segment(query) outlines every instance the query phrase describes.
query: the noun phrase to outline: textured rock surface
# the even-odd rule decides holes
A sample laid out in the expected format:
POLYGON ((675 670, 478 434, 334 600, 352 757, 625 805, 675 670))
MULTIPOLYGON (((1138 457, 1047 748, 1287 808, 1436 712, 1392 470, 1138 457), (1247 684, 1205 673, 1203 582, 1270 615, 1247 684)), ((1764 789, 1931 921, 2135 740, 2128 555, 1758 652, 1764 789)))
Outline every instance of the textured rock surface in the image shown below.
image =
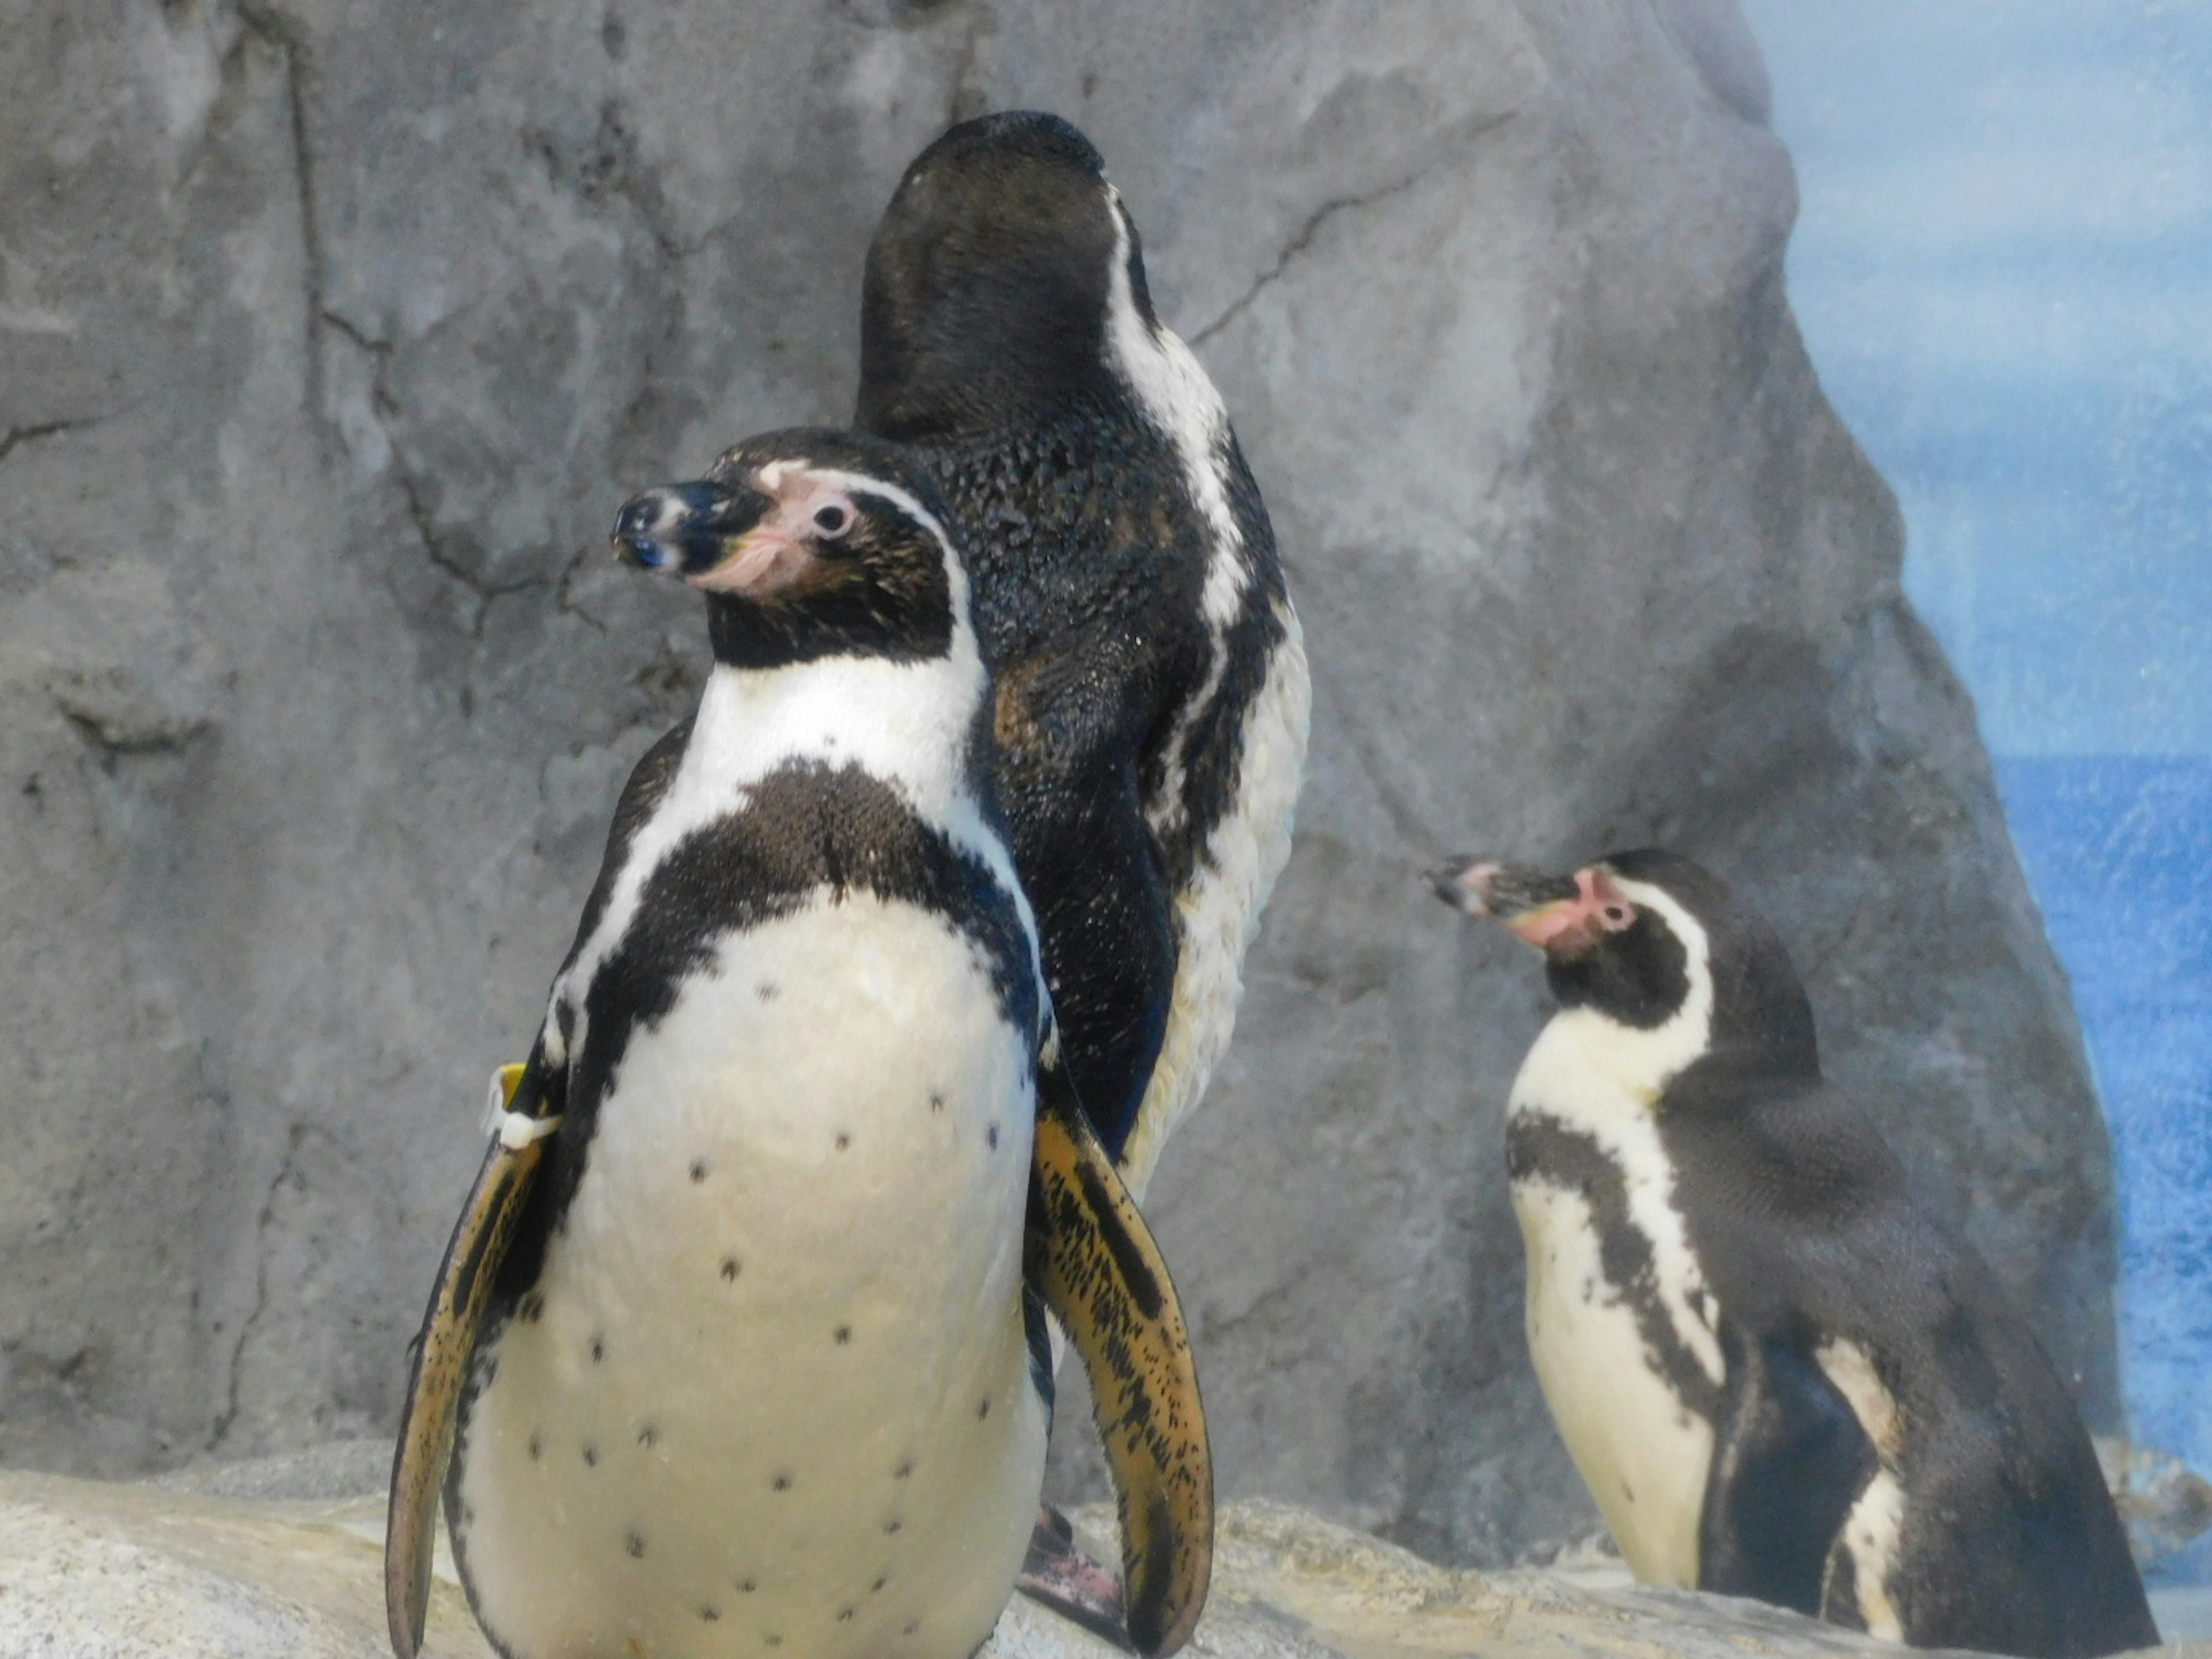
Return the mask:
MULTIPOLYGON (((386 1659, 380 1575, 381 1500, 331 1492, 360 1461, 340 1448, 327 1455, 254 1468, 255 1497, 216 1497, 150 1486, 112 1485, 0 1473, 0 1659, 55 1653, 122 1659, 386 1659)), ((1565 1574, 1450 1572, 1285 1504, 1250 1502, 1224 1513, 1212 1595, 1189 1650, 1194 1659, 1395 1659, 1443 1653, 1495 1659, 1643 1659, 1660 1652, 1692 1659, 1842 1659, 1908 1652, 1743 1601, 1578 1583, 1565 1574)), ((992 1659, 1115 1659, 1117 1650, 1018 1597, 983 1652, 992 1659)), ((488 1654, 441 1547, 423 1651, 434 1659, 482 1659, 488 1654)), ((1098 1511, 1082 1517, 1093 1547, 1106 1547, 1111 1516, 1098 1511)), ((2179 1659, 2208 1659, 2212 1648, 2160 1650, 2179 1659)))
POLYGON ((902 163, 951 116, 1012 103, 1060 108, 1096 136, 1146 233, 1157 298, 1220 378, 1278 520, 1315 663, 1316 736, 1297 848, 1255 956, 1237 1049, 1154 1186, 1154 1215, 1194 1317, 1225 1489, 1305 1499, 1453 1559, 1490 1559, 1589 1518, 1527 1370, 1497 1111, 1539 1011, 1534 968, 1433 903, 1413 872, 1463 843, 1558 860, 1658 837, 1716 863, 1777 917, 1809 977, 1833 1071, 1871 1100, 1929 1194, 1980 1239, 2100 1419, 2112 1411, 2110 1163, 2060 981, 2017 872, 1966 700, 1899 596, 1894 505, 1820 397, 1781 290, 1793 191, 1755 52, 1728 0, 1007 5, 913 0, 520 6, 481 0, 25 0, 0 50, 0 1460, 108 1472, 286 1447, 392 1422, 404 1341, 473 1160, 481 1078, 520 1049, 580 902, 618 777, 696 684, 702 653, 691 607, 612 568, 599 540, 618 501, 761 427, 842 416, 850 397, 860 252, 902 163))

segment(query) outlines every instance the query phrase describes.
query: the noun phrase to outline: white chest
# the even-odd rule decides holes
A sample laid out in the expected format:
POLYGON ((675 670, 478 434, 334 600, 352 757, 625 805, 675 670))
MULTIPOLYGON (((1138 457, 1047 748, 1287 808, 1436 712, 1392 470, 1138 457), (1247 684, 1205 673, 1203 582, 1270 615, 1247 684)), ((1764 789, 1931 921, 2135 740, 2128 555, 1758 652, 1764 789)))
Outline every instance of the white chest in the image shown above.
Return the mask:
POLYGON ((1647 1096, 1578 1062, 1573 1030, 1556 1020, 1539 1040, 1515 1085, 1511 1110, 1525 1167, 1516 1167, 1512 1194, 1528 1255, 1527 1328, 1534 1368, 1559 1431, 1631 1568, 1640 1582, 1694 1589, 1699 1569, 1698 1531, 1714 1442, 1713 1424, 1686 1400, 1686 1391, 1717 1392, 1725 1371, 1713 1324, 1717 1310, 1689 1244, 1647 1096))
POLYGON ((1034 1106, 1028 1039, 999 1018, 987 968, 965 940, 931 913, 854 895, 727 939, 715 975, 692 978, 658 1026, 635 1034, 601 1110, 567 1223, 550 1247, 538 1295, 489 1351, 496 1370, 469 1409, 459 1492, 465 1571, 487 1625, 519 1654, 760 1655, 780 1648, 806 1659, 963 1659, 995 1622, 1022 1557, 1041 1481, 1045 1425, 1029 1375, 1019 1300, 1021 1236, 1034 1106))

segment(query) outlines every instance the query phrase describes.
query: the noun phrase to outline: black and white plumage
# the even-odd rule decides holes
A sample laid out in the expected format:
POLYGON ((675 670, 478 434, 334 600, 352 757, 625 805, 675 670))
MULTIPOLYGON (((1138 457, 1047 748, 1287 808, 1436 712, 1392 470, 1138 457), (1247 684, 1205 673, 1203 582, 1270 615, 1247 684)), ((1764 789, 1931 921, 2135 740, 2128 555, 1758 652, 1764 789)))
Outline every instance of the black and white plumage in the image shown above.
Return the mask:
POLYGON ((396 1465, 387 1588, 396 1648, 419 1641, 439 1471, 457 1565, 480 1623, 509 1659, 601 1652, 965 1659, 991 1631, 1031 1540, 1052 1388, 1046 1304, 1070 1327, 1106 1398, 1152 1389, 1154 1439, 1109 1446, 1119 1468, 1151 1468, 1139 1508, 1164 1516, 1132 1550, 1139 1642, 1173 1646, 1196 1617, 1212 1523, 1202 1427, 1172 1288, 1095 1142, 1065 1133, 1079 1112, 1057 1060, 1035 933, 989 791, 990 678, 969 616, 965 575, 927 473, 895 447, 856 434, 801 430, 739 445, 701 482, 647 493, 623 508, 616 541, 631 562, 680 576, 707 595, 715 664, 694 715, 646 755, 621 797, 605 859, 526 1066, 508 1079, 494 1142, 432 1297, 396 1465), (1115 1359, 1100 1373, 1095 1323, 1111 1322, 1115 1359))
POLYGON ((1708 873, 1679 855, 1649 850, 1617 854, 1565 878, 1481 860, 1456 860, 1435 878, 1447 902, 1499 921, 1543 951, 1559 1010, 1538 1037, 1512 1089, 1507 1136, 1514 1201, 1528 1249, 1528 1337, 1547 1404, 1629 1565, 1642 1582, 1750 1595, 1896 1640, 2029 1656, 2091 1656, 2155 1644, 2157 1637, 2125 1539, 2075 1406, 2028 1327, 1969 1243, 1923 1208, 1867 1115, 1821 1079, 1810 1006, 1777 934, 1708 873))
POLYGON ((1013 112, 954 126, 909 166, 876 234, 866 272, 858 425, 916 447, 939 481, 970 561, 979 632, 998 672, 998 783, 1023 881, 1037 913, 1046 968, 1073 1075, 1087 1109, 1133 1191, 1142 1194, 1167 1135, 1200 1096, 1228 1042, 1241 988, 1241 960, 1287 851, 1310 710, 1307 665, 1265 509, 1214 387, 1190 351, 1153 314, 1135 227, 1090 142, 1056 116, 1013 112))

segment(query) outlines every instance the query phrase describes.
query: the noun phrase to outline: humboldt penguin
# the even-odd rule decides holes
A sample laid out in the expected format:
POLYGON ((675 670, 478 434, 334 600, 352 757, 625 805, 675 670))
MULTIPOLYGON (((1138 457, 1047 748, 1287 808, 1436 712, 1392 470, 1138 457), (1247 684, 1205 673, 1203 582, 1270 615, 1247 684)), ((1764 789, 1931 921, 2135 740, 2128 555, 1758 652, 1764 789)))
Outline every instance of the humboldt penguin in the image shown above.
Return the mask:
POLYGON ((992 786, 990 676, 972 625, 967 579, 942 501, 912 455, 862 434, 792 430, 738 445, 700 481, 646 493, 621 511, 617 551, 704 593, 714 664, 694 714, 645 756, 620 798, 601 872, 526 1062, 497 1079, 489 1148, 438 1276, 416 1353, 393 1476, 386 1583, 392 1643, 404 1659, 420 1646, 440 1489, 462 1583, 489 1639, 508 1659, 638 1653, 846 1659, 968 1659, 999 1618, 1030 1542, 1044 1459, 1052 1377, 1043 1310, 1054 1313, 1091 1372, 1123 1509, 1128 1638, 1141 1652, 1170 1653, 1187 1638, 1206 1592, 1212 1483, 1188 1346, 1170 1279, 1074 1096, 992 786))
POLYGON ((1141 1199, 1168 1134, 1198 1099, 1228 1043, 1240 994, 1242 958, 1286 855, 1310 720, 1308 666, 1267 513, 1216 389, 1189 349, 1154 313, 1135 224, 1090 141, 1058 116, 1018 111, 961 123, 938 138, 908 167, 876 232, 865 270, 857 425, 917 447, 937 477, 969 557, 979 634, 996 670, 997 781, 1018 871, 1036 914, 1045 967, 1077 1091, 1131 1190, 1141 1199))
POLYGON ((1775 932, 1709 872, 1669 852, 1643 849, 1559 877, 1484 859, 1459 859, 1434 875, 1441 896, 1471 915, 1494 918, 1542 951, 1559 1010, 1537 1037, 1510 1095, 1507 1163, 1528 1256, 1526 1323, 1535 1371, 1559 1431, 1632 1570, 1643 1583, 1749 1595, 1895 1641, 2058 1659, 2153 1645, 2159 1640, 2124 1533, 2075 1404, 2028 1327, 1970 1243, 1913 1199, 1905 1175, 1863 1110, 1822 1079, 1809 1001, 1775 932))

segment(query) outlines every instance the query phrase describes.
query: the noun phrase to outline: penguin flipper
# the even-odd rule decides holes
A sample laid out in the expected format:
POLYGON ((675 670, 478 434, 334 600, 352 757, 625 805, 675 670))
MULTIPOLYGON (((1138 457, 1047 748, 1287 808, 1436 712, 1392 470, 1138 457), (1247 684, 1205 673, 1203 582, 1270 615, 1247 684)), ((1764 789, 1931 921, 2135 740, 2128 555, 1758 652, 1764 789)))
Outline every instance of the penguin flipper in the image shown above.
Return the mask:
POLYGON ((1718 1330, 1729 1381, 1715 1442, 1700 1528, 1698 1589, 1754 1598, 1820 1618, 1827 1559, 1852 1504, 1878 1467, 1876 1449, 1841 1392, 1801 1344, 1780 1334, 1759 1335, 1723 1317, 1718 1330))
POLYGON ((385 1556, 388 1635, 398 1659, 415 1659, 424 1630, 439 1502, 453 1443, 459 1403, 489 1297, 544 1152, 544 1137, 559 1121, 529 1110, 543 1103, 543 1089, 535 1066, 512 1064, 500 1070, 494 1135, 442 1259, 421 1332, 412 1347, 410 1371, 392 1475, 385 1556))
POLYGON ((1135 747, 1140 736, 1119 707, 1102 707, 1098 681, 1138 672, 1121 659, 1127 643, 1085 629, 1062 641, 1055 654, 1018 661, 1001 672, 995 694, 995 782, 1010 823, 1022 884, 1035 909, 1063 1054, 1086 1115, 1117 1165, 1133 1133, 1165 1039, 1179 956, 1175 888, 1146 813, 1135 747))
POLYGON ((1164 1659, 1186 1644, 1199 1618, 1210 1582, 1213 1536, 1213 1484, 1209 1447, 1193 1356, 1174 1287, 1150 1232, 1090 1125, 1055 1048, 1039 1071, 1039 1104, 1025 1240, 1025 1273, 1067 1332, 1084 1364, 1117 1496, 1122 1541, 1127 1634, 1131 1646, 1147 1659, 1164 1659))

